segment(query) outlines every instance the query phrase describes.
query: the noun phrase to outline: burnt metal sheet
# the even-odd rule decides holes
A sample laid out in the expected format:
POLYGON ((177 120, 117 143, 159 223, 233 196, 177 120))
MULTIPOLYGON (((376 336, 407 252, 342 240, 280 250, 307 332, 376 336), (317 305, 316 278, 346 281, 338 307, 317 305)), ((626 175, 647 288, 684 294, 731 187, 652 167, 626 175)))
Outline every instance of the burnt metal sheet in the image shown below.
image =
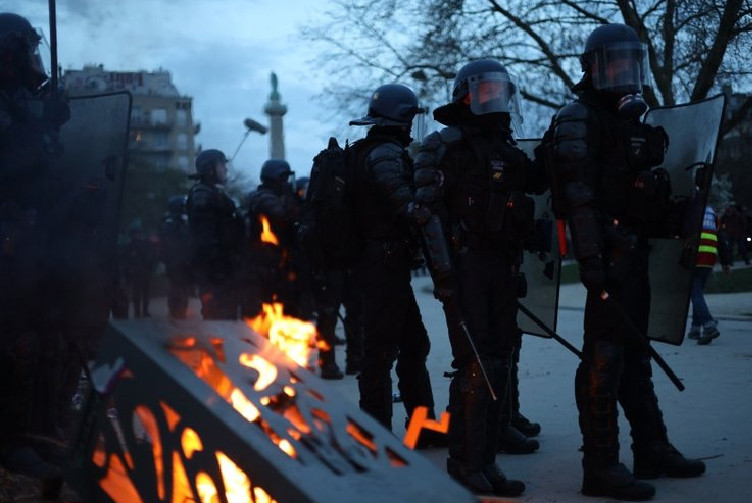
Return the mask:
POLYGON ((122 320, 110 322, 91 376, 96 391, 87 405, 69 479, 88 501, 206 501, 213 490, 219 501, 326 502, 474 502, 478 500, 422 455, 405 447, 394 435, 345 399, 329 384, 293 362, 277 348, 241 322, 225 321, 122 320))

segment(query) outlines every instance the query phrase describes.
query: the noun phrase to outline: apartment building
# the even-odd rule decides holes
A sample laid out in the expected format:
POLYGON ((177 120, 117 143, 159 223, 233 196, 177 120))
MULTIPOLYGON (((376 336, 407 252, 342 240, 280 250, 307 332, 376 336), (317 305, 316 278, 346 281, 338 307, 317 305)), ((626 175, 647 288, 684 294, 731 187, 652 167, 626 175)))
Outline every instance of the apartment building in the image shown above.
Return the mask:
POLYGON ((101 65, 88 65, 79 70, 71 69, 65 71, 61 80, 70 96, 125 90, 130 91, 133 97, 129 146, 131 161, 150 165, 156 170, 175 169, 188 173, 192 171, 195 154, 195 136, 198 132, 198 126, 194 124, 192 110, 192 97, 181 95, 173 83, 170 74, 167 70, 118 72, 108 71, 101 65))

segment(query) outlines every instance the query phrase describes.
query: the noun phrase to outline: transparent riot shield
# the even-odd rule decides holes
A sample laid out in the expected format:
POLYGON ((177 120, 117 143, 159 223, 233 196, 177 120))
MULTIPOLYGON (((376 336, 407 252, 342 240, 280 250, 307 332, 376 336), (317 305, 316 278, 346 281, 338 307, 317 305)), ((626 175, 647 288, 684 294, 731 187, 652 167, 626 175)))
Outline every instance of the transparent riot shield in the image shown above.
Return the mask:
MULTIPOLYGON (((697 103, 652 109, 646 114, 645 123, 663 127, 669 135, 669 146, 662 168, 666 169, 670 175, 673 199, 691 201, 691 207, 702 210, 705 206, 716 154, 725 105, 725 95, 719 95, 697 103), (704 187, 698 189, 695 183, 695 171, 702 166, 708 173, 704 187)), ((683 235, 677 238, 651 239, 650 264, 651 303, 648 338, 657 341, 680 345, 684 339, 690 296, 691 275, 702 223, 703 211, 687 211, 683 235)))
MULTIPOLYGON (((524 273, 527 284, 527 294, 518 301, 529 313, 519 311, 518 316, 518 324, 523 333, 550 338, 551 336, 538 325, 542 323, 552 331, 556 330, 561 261, 558 249, 558 242, 556 222, 551 207, 551 195, 549 190, 538 196, 531 196, 535 201, 535 226, 531 238, 526 243, 523 254, 522 272, 524 273), (533 321, 533 316, 538 319, 533 321)), ((534 150, 540 143, 541 139, 518 139, 518 145, 532 160, 534 150)))
POLYGON ((97 338, 106 325, 118 275, 117 241, 120 209, 124 186, 131 105, 131 95, 127 91, 118 93, 72 97, 69 102, 71 112, 70 120, 61 126, 58 137, 61 153, 53 158, 49 176, 55 188, 49 256, 52 284, 61 301, 62 323, 85 338, 97 338))

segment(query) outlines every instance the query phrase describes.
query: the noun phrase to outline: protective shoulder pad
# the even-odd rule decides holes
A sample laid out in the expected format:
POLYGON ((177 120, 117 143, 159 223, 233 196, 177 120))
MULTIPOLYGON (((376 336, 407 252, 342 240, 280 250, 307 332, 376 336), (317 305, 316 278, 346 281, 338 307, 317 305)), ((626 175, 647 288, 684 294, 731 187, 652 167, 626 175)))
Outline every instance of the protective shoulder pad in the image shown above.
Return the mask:
POLYGON ((588 152, 587 139, 589 118, 592 112, 588 106, 580 102, 576 101, 562 108, 557 114, 555 120, 554 137, 556 157, 560 160, 567 161, 572 161, 581 160, 586 157, 588 152))
POLYGON ((462 132, 459 128, 453 127, 446 127, 439 131, 429 134, 424 140, 415 161, 416 170, 426 167, 434 167, 439 164, 449 146, 456 144, 462 141, 463 137, 462 132))
POLYGON ((580 101, 574 101, 565 106, 557 113, 556 120, 558 122, 569 120, 587 120, 590 113, 590 108, 584 103, 580 101))
POLYGON ((390 141, 381 143, 372 148, 367 157, 368 162, 371 164, 386 160, 395 159, 402 159, 403 148, 399 144, 390 141))
POLYGON ((448 146, 454 144, 458 143, 463 140, 463 135, 461 129, 454 127, 446 127, 439 131, 439 134, 443 143, 448 146))
POLYGON ((211 187, 202 183, 198 183, 192 187, 189 196, 189 206, 195 209, 198 208, 204 208, 212 206, 216 198, 216 191, 211 187))

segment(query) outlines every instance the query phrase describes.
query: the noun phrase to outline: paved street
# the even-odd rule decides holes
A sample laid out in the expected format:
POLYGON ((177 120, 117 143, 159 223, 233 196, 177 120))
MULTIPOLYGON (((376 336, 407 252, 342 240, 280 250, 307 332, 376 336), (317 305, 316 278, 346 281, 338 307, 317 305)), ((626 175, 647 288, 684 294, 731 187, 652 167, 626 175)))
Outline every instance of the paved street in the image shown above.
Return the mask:
MULTIPOLYGON (((702 478, 687 480, 660 479, 654 482, 658 492, 653 501, 668 503, 712 502, 729 503, 749 501, 749 493, 752 488, 752 386, 752 293, 707 296, 711 310, 720 320, 721 337, 706 346, 699 346, 693 341, 687 341, 680 347, 660 343, 654 346, 685 384, 687 390, 679 392, 660 369, 654 365, 654 382, 671 440, 686 456, 705 459, 708 471, 702 478)), ((581 469, 580 438, 573 388, 577 357, 552 339, 524 336, 520 369, 522 412, 532 420, 541 423, 540 450, 534 454, 519 456, 499 454, 497 460, 508 476, 521 479, 527 484, 527 492, 517 501, 532 502, 581 502, 608 501, 604 498, 590 498, 580 495, 581 469)), ((430 293, 430 278, 415 278, 413 283, 433 345, 429 365, 438 412, 446 406, 449 381, 442 374, 449 369, 451 358, 441 307, 430 293)), ((581 346, 582 309, 585 293, 578 284, 562 288, 558 333, 577 347, 581 346)), ((356 408, 358 400, 357 380, 348 376, 342 381, 329 382, 356 408)), ((621 414, 621 458, 630 468, 632 459, 627 422, 621 414)), ((403 436, 404 410, 400 404, 395 404, 394 433, 403 436)), ((446 456, 446 449, 422 451, 432 461, 443 467, 446 456)), ((164 299, 155 299, 152 311, 155 316, 164 315, 164 299)), ((344 348, 337 347, 337 362, 344 363, 344 348)))

